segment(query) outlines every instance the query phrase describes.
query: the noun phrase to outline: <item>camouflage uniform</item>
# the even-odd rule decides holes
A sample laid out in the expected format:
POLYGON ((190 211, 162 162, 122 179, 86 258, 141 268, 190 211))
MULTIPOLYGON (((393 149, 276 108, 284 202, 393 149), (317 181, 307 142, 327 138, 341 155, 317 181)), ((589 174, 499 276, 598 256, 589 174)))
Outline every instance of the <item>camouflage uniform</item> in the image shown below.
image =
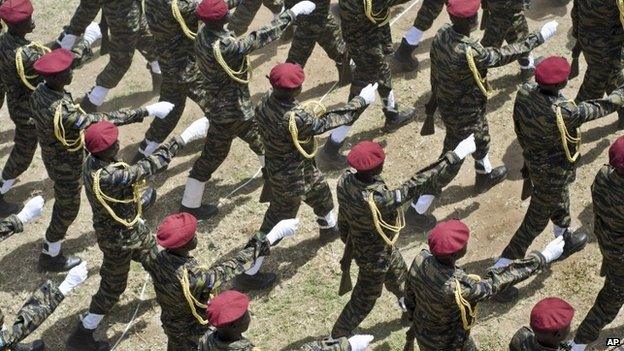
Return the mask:
POLYGON ((64 28, 65 33, 70 34, 77 36, 81 36, 85 31, 87 27, 95 18, 100 10, 102 4, 100 0, 80 0, 79 6, 76 9, 70 21, 69 25, 64 28))
POLYGON ((354 330, 363 321, 373 308, 376 301, 381 295, 384 286, 399 299, 404 295, 403 287, 407 273, 407 267, 398 249, 394 246, 389 246, 376 231, 368 201, 369 194, 373 194, 375 202, 385 222, 394 224, 397 219, 397 210, 421 194, 423 188, 434 183, 454 164, 461 161, 454 152, 448 152, 444 157, 420 172, 396 189, 390 190, 380 176, 375 177, 375 182, 369 184, 361 182, 351 171, 347 171, 340 179, 337 186, 337 194, 339 206, 338 225, 343 240, 346 244, 345 250, 350 250, 359 268, 358 278, 350 299, 335 324, 331 334, 334 338, 352 336, 354 330))
MULTIPOLYGON (((228 342, 220 340, 214 331, 209 331, 200 339, 198 351, 259 351, 259 349, 255 347, 251 341, 245 338, 234 342, 228 342)), ((347 338, 341 338, 336 340, 329 338, 321 341, 308 342, 299 349, 301 351, 350 351, 351 348, 347 338)))
POLYGON ((547 347, 539 344, 535 337, 534 333, 529 327, 523 327, 517 331, 513 337, 509 345, 509 351, 571 351, 571 345, 567 343, 561 343, 556 349, 551 347, 547 347))
POLYGON ((16 215, 12 215, 1 220, 0 221, 0 242, 8 238, 14 234, 19 233, 23 231, 23 223, 18 219, 16 215))
MULTIPOLYGON (((525 1, 507 0, 486 0, 483 4, 489 14, 486 21, 485 28, 481 44, 486 47, 501 47, 504 41, 511 44, 522 41, 529 35, 529 28, 523 11, 529 6, 525 1)), ((526 67, 529 65, 529 54, 525 54, 518 61, 521 66, 526 67)))
POLYGON ((124 110, 108 113, 84 114, 79 111, 71 95, 65 91, 61 92, 51 89, 45 84, 39 84, 31 97, 31 112, 36 128, 43 161, 50 178, 54 183, 55 201, 49 226, 46 233, 46 239, 50 242, 56 242, 64 238, 68 228, 75 219, 78 213, 80 205, 81 178, 84 153, 82 146, 78 151, 70 152, 56 137, 54 131, 54 116, 60 105, 61 120, 68 140, 80 139, 81 131, 93 123, 106 119, 118 125, 128 124, 140 121, 149 114, 145 108, 133 110, 124 110))
POLYGON ((622 263, 624 259, 623 251, 624 245, 624 188, 624 177, 616 172, 613 167, 606 165, 599 171, 592 186, 592 194, 594 218, 594 232, 597 238, 603 257, 601 275, 605 277, 605 283, 598 295, 594 304, 578 328, 574 341, 579 344, 589 344, 598 339, 600 331, 608 324, 614 320, 624 303, 624 267, 622 263))
POLYGON ((246 32, 261 6, 262 4, 275 15, 279 14, 281 12, 284 5, 284 0, 245 0, 238 5, 228 21, 228 29, 235 32, 238 37, 246 32))
MULTIPOLYGON (((476 280, 459 267, 452 267, 442 264, 427 250, 422 250, 415 259, 410 269, 406 284, 405 303, 413 324, 407 332, 407 342, 405 350, 414 350, 413 342, 415 337, 420 351, 451 350, 476 351, 476 347, 470 335, 470 330, 465 330, 462 321, 455 294, 457 288, 455 284, 459 283, 461 295, 474 309, 479 302, 490 298, 503 289, 526 279, 538 271, 543 270, 548 264, 542 254, 537 252, 530 254, 527 258, 513 261, 509 266, 490 270, 484 279, 476 280)), ((471 317, 467 316, 468 322, 472 324, 471 317)))
POLYGON ((422 4, 420 8, 414 21, 413 26, 423 32, 431 28, 434 21, 440 14, 446 3, 446 0, 423 0, 422 4))
POLYGON ((247 36, 236 39, 229 30, 216 31, 203 27, 198 35, 196 42, 196 54, 200 71, 206 79, 206 93, 209 100, 209 110, 205 111, 210 120, 210 124, 202 153, 193 166, 189 174, 191 178, 204 182, 208 181, 227 156, 234 138, 239 137, 249 145, 253 152, 259 155, 264 155, 264 150, 254 118, 254 111, 248 85, 233 80, 220 65, 215 58, 213 50, 213 43, 218 42, 224 60, 229 67, 238 68, 245 65, 247 55, 279 38, 288 25, 295 19, 294 13, 288 9, 269 25, 251 33, 247 36))
MULTIPOLYGON (((281 220, 296 217, 299 208, 302 201, 312 207, 316 215, 320 217, 327 215, 334 207, 330 189, 321 171, 317 168, 314 158, 307 159, 296 149, 289 130, 289 120, 293 113, 301 140, 321 134, 336 127, 354 122, 367 106, 365 101, 358 95, 343 107, 330 111, 317 118, 303 107, 296 101, 288 102, 279 100, 269 92, 261 100, 256 109, 256 117, 266 152, 266 169, 272 194, 269 208, 265 214, 261 230, 267 232, 281 220)), ((313 143, 301 145, 310 154, 313 143)))
POLYGON ((575 105, 562 95, 557 96, 547 95, 541 92, 536 83, 526 83, 519 89, 514 106, 514 121, 516 133, 523 152, 526 170, 533 185, 533 190, 529 207, 522 223, 503 252, 501 258, 516 259, 523 257, 534 238, 544 230, 550 218, 557 227, 566 228, 570 226, 569 199, 569 185, 575 180, 576 164, 567 160, 562 144, 561 137, 556 121, 556 107, 560 107, 566 128, 576 138, 576 129, 584 123, 609 114, 620 108, 623 102, 624 92, 619 90, 604 100, 592 100, 575 105))

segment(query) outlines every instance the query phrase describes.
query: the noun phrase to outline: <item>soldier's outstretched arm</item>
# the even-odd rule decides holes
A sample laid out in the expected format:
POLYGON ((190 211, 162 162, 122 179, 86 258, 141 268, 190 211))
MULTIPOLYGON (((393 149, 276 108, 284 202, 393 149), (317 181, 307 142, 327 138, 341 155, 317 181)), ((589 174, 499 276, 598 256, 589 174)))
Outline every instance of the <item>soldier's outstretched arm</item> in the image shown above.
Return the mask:
POLYGON ((270 24, 259 29, 251 32, 249 34, 238 39, 231 45, 227 45, 227 47, 222 47, 222 51, 234 54, 244 55, 261 48, 280 38, 285 29, 295 20, 296 16, 292 10, 286 10, 273 20, 270 24))
POLYGON ((532 50, 545 42, 545 40, 539 32, 535 32, 528 36, 522 41, 504 46, 500 48, 492 47, 484 47, 479 45, 479 47, 472 46, 476 66, 480 68, 497 67, 506 65, 519 59, 531 52, 532 50))
POLYGON ((366 108, 369 104, 362 97, 357 96, 344 106, 344 107, 329 111, 317 119, 311 112, 303 108, 298 108, 294 110, 296 121, 300 136, 304 138, 321 134, 340 126, 350 124, 356 120, 366 108))
POLYGON ((575 107, 572 105, 567 105, 562 106, 561 111, 563 117, 567 128, 575 128, 580 126, 584 123, 606 116, 620 109, 624 106, 624 86, 615 90, 608 96, 602 99, 591 100, 582 102, 575 107))
POLYGON ((64 124, 72 127, 75 129, 85 129, 90 125, 99 121, 108 120, 118 126, 143 121, 144 118, 148 116, 148 112, 146 108, 132 109, 124 109, 112 112, 92 113, 82 113, 77 107, 72 104, 64 104, 65 113, 63 115, 64 124))
POLYGON ((19 213, 0 220, 0 241, 2 241, 14 234, 22 232, 25 224, 40 216, 42 212, 44 204, 44 200, 42 196, 36 196, 27 202, 19 213))

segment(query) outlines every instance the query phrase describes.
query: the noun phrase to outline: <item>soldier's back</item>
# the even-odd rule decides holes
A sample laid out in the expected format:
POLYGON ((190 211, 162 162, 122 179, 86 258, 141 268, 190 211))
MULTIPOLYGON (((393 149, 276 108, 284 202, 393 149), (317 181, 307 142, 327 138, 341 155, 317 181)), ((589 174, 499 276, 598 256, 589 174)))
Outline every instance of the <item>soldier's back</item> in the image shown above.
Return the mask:
MULTIPOLYGON (((8 32, 0 37, 0 72, 2 75, 2 81, 5 86, 8 106, 10 111, 17 107, 27 108, 29 99, 32 92, 21 80, 16 69, 16 54, 18 49, 22 47, 22 57, 29 54, 31 50, 24 47, 31 42, 8 32)), ((37 77, 34 79, 28 79, 29 83, 35 86, 43 80, 35 73, 31 65, 24 65, 24 77, 37 77)), ((27 62, 30 60, 22 60, 22 62, 27 62)))
POLYGON ((254 351, 254 346, 249 340, 245 339, 233 342, 228 342, 220 340, 217 335, 215 331, 211 331, 202 336, 199 345, 199 351, 254 351))
POLYGON ((620 11, 617 5, 618 0, 574 0, 575 11, 578 11, 578 23, 579 29, 578 34, 581 36, 601 36, 620 35, 624 32, 620 18, 620 11))
POLYGON ((611 266, 621 266, 622 251, 624 247, 624 176, 617 173, 613 167, 605 165, 600 170, 596 176, 591 189, 592 193, 593 207, 593 211, 595 215, 595 233, 599 241, 602 253, 605 259, 609 263, 615 263, 611 266))

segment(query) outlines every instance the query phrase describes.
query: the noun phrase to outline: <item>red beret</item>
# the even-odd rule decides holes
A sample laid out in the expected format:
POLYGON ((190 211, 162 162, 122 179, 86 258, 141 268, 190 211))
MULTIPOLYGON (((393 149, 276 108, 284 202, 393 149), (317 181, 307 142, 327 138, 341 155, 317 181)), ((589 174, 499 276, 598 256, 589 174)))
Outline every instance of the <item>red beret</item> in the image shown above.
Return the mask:
POLYGON ((0 19, 1 19, 8 24, 16 24, 24 21, 30 18, 34 10, 32 5, 29 0, 6 0, 0 7, 0 19))
POLYGON ((624 136, 621 136, 612 144, 609 150, 609 164, 617 170, 621 172, 624 171, 624 136))
POLYGON ((545 333, 560 331, 570 326, 572 320, 574 315, 574 308, 564 300, 554 297, 541 300, 533 308, 530 317, 530 325, 534 332, 545 333))
POLYGON ((33 66, 36 72, 40 75, 46 76, 58 74, 70 68, 73 62, 74 56, 72 52, 63 48, 59 48, 52 51, 44 55, 37 60, 33 66))
POLYGON ((562 83, 568 80, 571 71, 571 67, 566 58, 562 57, 552 56, 545 59, 538 63, 535 68, 535 79, 538 84, 545 85, 554 85, 562 83))
POLYGON ((110 147, 118 140, 119 130, 114 124, 105 120, 93 124, 88 127, 85 132, 85 148, 92 154, 97 154, 108 149, 110 147))
POLYGON ((385 159, 385 153, 380 144, 370 141, 362 141, 355 145, 350 151, 347 157, 348 164, 359 172, 366 172, 377 168, 383 164, 385 159))
POLYGON ((223 18, 228 14, 229 8, 224 0, 204 0, 197 6, 196 13, 197 18, 203 21, 214 21, 219 20, 223 18))
POLYGON ((244 316, 248 309, 249 305, 249 299, 247 295, 233 290, 225 291, 208 301, 207 308, 207 316, 210 324, 216 328, 229 324, 238 320, 244 316))
POLYGON ((185 212, 174 214, 168 216, 162 221, 157 230, 157 241, 159 245, 165 248, 170 249, 180 248, 192 240, 195 235, 197 227, 197 219, 192 215, 185 212))
POLYGON ((478 12, 481 4, 481 0, 449 0, 447 3, 447 12, 452 16, 458 18, 469 18, 475 16, 478 12))
POLYGON ((271 71, 269 75, 269 79, 272 86, 276 88, 289 89, 295 89, 301 87, 305 79, 305 74, 303 68, 298 64, 286 63, 282 63, 275 66, 271 71))
POLYGON ((468 227, 459 220, 455 219, 454 219, 438 223, 431 232, 428 238, 428 242, 431 253, 436 256, 448 256, 460 251, 466 246, 468 241, 470 232, 468 227))

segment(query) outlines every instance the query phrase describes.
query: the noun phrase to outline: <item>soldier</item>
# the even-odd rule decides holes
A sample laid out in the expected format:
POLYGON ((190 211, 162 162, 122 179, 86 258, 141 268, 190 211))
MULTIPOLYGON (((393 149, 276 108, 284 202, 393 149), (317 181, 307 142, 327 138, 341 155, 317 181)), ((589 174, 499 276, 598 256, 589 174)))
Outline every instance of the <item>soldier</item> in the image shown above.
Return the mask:
POLYGON ((537 64, 535 75, 536 83, 526 83, 519 89, 514 106, 514 124, 519 143, 522 148, 528 178, 532 184, 531 202, 522 223, 502 253, 496 265, 502 265, 511 260, 523 257, 531 243, 546 227, 550 219, 554 223, 554 237, 562 236, 566 244, 564 257, 582 249, 587 241, 587 234, 579 232, 574 233, 569 228, 571 221, 569 207, 569 186, 576 178, 576 162, 579 156, 580 138, 579 129, 583 123, 605 116, 621 108, 624 103, 624 88, 619 88, 605 99, 588 101, 576 104, 568 100, 560 91, 566 86, 570 71, 570 67, 566 59, 561 57, 550 57, 537 64))
MULTIPOLYGON (((256 350, 252 342, 242 335, 248 330, 251 320, 251 315, 248 309, 249 305, 249 297, 237 291, 231 290, 222 292, 207 303, 207 315, 209 323, 216 329, 205 332, 200 341, 198 351, 251 351, 256 350)), ((307 343, 300 348, 301 351, 364 351, 373 339, 373 335, 358 335, 348 338, 333 339, 329 338, 322 341, 316 341, 307 343)))
POLYGON ((235 36, 241 36, 246 33, 249 27, 261 6, 264 5, 273 15, 275 20, 284 10, 284 0, 247 0, 241 2, 235 9, 228 22, 228 29, 234 32, 235 36))
POLYGON ((509 345, 509 351, 541 351, 545 350, 554 351, 571 351, 570 345, 565 341, 570 333, 571 324, 574 314, 574 308, 565 301, 559 298, 552 297, 541 300, 533 307, 530 317, 530 328, 523 327, 516 332, 509 345))
MULTIPOLYGON (((33 72, 33 65, 41 56, 50 50, 41 44, 26 39, 26 35, 34 30, 35 24, 32 18, 33 6, 29 0, 7 0, 0 7, 0 18, 8 25, 8 32, 0 38, 0 70, 3 82, 6 86, 7 96, 7 105, 10 117, 15 125, 14 146, 2 171, 0 182, 0 217, 5 217, 20 210, 19 205, 7 202, 4 197, 21 174, 26 171, 32 161, 37 145, 36 131, 31 117, 30 104, 30 97, 34 89, 44 79, 33 72)), ((90 48, 97 36, 97 25, 89 27, 85 35, 84 41, 78 44, 85 49, 90 48)))
POLYGON ((195 162, 187 180, 180 211, 191 213, 200 220, 206 219, 217 213, 217 206, 210 204, 202 205, 201 201, 206 183, 228 155, 233 140, 236 136, 246 142, 264 165, 264 150, 254 118, 253 104, 249 90, 250 68, 249 53, 262 47, 279 38, 284 29, 300 14, 308 14, 314 10, 314 3, 306 1, 294 6, 292 10, 285 11, 269 25, 251 33, 245 37, 237 39, 223 27, 227 22, 228 8, 237 5, 240 0, 232 0, 229 4, 222 0, 205 0, 197 7, 197 15, 205 24, 198 34, 195 49, 199 70, 206 80, 206 92, 210 107, 205 111, 211 122, 203 150, 199 158, 195 162))
POLYGON ((593 201, 594 229, 603 258, 600 275, 605 277, 604 286, 598 294, 594 304, 578 328, 574 340, 573 351, 580 351, 585 350, 586 345, 592 343, 598 339, 601 330, 614 320, 624 303, 624 268, 622 264, 624 256, 624 243, 622 233, 624 233, 624 201, 622 184, 624 184, 624 137, 619 137, 609 150, 609 164, 602 167, 596 176, 591 188, 593 201))
POLYGON ((34 71, 45 79, 33 92, 30 99, 32 116, 36 128, 43 161, 50 178, 54 183, 55 200, 51 221, 46 233, 42 252, 39 259, 39 269, 47 271, 65 271, 80 263, 77 257, 67 257, 61 253, 61 245, 68 229, 75 219, 80 208, 81 177, 83 161, 83 129, 95 122, 107 119, 118 125, 140 122, 149 115, 154 115, 159 118, 164 118, 173 106, 165 102, 158 103, 139 109, 97 114, 85 114, 74 102, 73 98, 64 88, 72 82, 73 74, 71 67, 75 55, 64 49, 57 49, 43 56, 34 63, 34 71))
POLYGON ((256 117, 266 151, 266 165, 267 177, 263 191, 269 195, 270 206, 267 210, 260 230, 266 232, 282 219, 295 217, 302 201, 312 207, 316 216, 320 231, 321 241, 332 240, 337 237, 336 218, 333 212, 333 199, 329 186, 322 173, 317 167, 314 158, 317 144, 314 137, 341 125, 354 122, 360 115, 375 99, 377 84, 367 86, 344 107, 316 115, 315 112, 296 101, 296 97, 300 94, 305 75, 301 66, 288 63, 276 65, 270 72, 269 79, 273 89, 262 98, 256 109, 256 117))
MULTIPOLYGON (((354 331, 368 315, 381 295, 384 286, 396 296, 400 307, 403 308, 404 284, 407 273, 407 267, 403 258, 395 245, 404 224, 402 205, 410 202, 427 184, 437 182, 452 164, 457 163, 475 150, 474 136, 470 136, 453 151, 446 154, 434 163, 418 173, 396 189, 390 190, 381 177, 385 158, 384 150, 379 144, 368 141, 361 142, 352 148, 348 156, 348 163, 356 172, 348 171, 338 180, 337 193, 339 206, 338 225, 345 247, 345 251, 341 264, 344 279, 349 279, 350 261, 354 258, 359 268, 357 281, 350 300, 344 308, 333 328, 331 336, 337 338, 352 335, 354 331)), ((341 283, 340 294, 346 293, 351 288, 341 283)))
MULTIPOLYGON (((488 68, 502 66, 518 59, 553 36, 556 31, 557 23, 553 21, 545 24, 539 32, 530 34, 524 41, 499 48, 485 47, 469 35, 476 26, 477 16, 480 0, 450 0, 446 5, 452 24, 443 26, 436 35, 433 41, 431 51, 431 83, 433 94, 446 129, 446 134, 443 145, 443 153, 454 148, 461 140, 474 133, 477 149, 473 155, 476 174, 475 189, 479 194, 505 180, 508 171, 505 165, 493 168, 489 158, 490 139, 488 122, 485 115, 487 99, 492 93, 484 76, 488 68)), ((443 187, 450 183, 459 171, 463 162, 454 165, 441 181, 437 183, 440 187, 428 189, 412 206, 417 220, 423 222, 431 222, 436 219, 427 213, 435 197, 439 195, 443 187)))
POLYGON ((93 225, 99 247, 103 254, 103 261, 100 270, 101 281, 98 291, 92 298, 88 313, 78 324, 67 341, 68 350, 85 351, 89 350, 100 351, 109 349, 107 342, 94 339, 93 334, 103 318, 117 302, 126 288, 131 261, 140 262, 144 268, 156 257, 158 250, 155 241, 143 219, 143 210, 156 200, 152 190, 145 185, 145 180, 149 177, 165 170, 173 158, 187 143, 204 137, 207 129, 207 119, 201 118, 193 123, 179 136, 162 145, 150 156, 130 165, 116 161, 119 147, 117 126, 108 121, 101 121, 90 126, 85 133, 85 146, 90 154, 85 161, 83 175, 87 196, 93 212, 93 225))
POLYGON ((474 351, 476 347, 470 335, 470 330, 475 322, 477 304, 490 298, 503 289, 525 280, 536 273, 545 269, 563 253, 564 242, 561 237, 553 240, 540 252, 534 252, 525 258, 513 261, 505 267, 491 269, 485 277, 468 274, 455 263, 466 255, 469 236, 469 228, 459 220, 449 220, 438 224, 431 232, 428 238, 429 250, 422 250, 413 261, 406 284, 405 302, 412 324, 407 333, 407 341, 404 351, 414 351, 414 337, 421 351, 438 350, 455 350, 474 351))
MULTIPOLYGON (((76 41, 86 30, 93 22, 101 8, 101 3, 97 0, 80 0, 79 4, 74 13, 70 21, 69 25, 64 27, 63 31, 59 36, 57 40, 57 46, 70 50, 74 45, 76 41)), ((99 31, 98 40, 102 37, 101 31, 99 31)), ((99 24, 97 29, 100 29, 99 24)))
MULTIPOLYGON (((157 300, 161 307, 161 321, 168 340, 167 351, 182 351, 197 350, 199 340, 208 329, 209 322, 197 312, 197 308, 207 308, 202 302, 207 301, 218 292, 222 285, 238 275, 244 275, 262 263, 262 258, 270 253, 270 246, 282 239, 295 234, 299 224, 298 218, 281 221, 267 234, 258 231, 242 250, 238 251, 234 258, 216 264, 209 268, 201 264, 189 254, 197 247, 198 241, 196 236, 197 220, 193 215, 184 212, 169 216, 163 220, 157 231, 157 240, 159 245, 165 248, 150 265, 148 269, 153 281, 157 300)), ((272 283, 275 279, 263 274, 264 283, 272 283)), ((257 286, 265 289, 267 285, 257 286)))

